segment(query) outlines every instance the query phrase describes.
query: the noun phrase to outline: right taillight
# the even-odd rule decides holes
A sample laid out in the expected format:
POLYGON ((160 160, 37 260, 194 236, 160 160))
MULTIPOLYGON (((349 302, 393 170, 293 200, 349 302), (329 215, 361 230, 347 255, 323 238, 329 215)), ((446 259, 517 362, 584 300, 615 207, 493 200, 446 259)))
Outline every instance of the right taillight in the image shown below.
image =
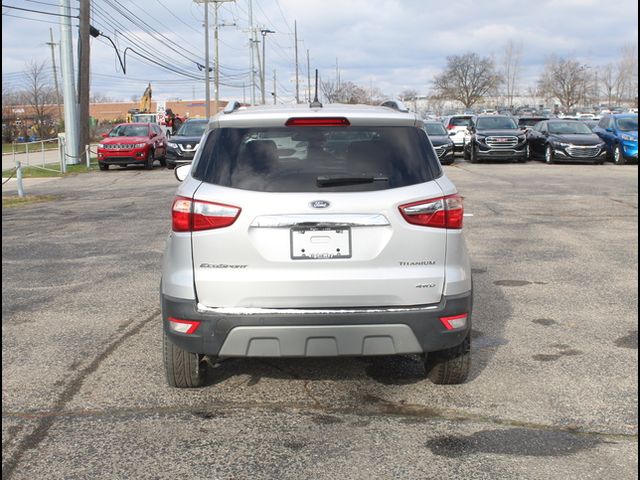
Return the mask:
POLYGON ((463 215, 464 211, 463 202, 463 198, 458 194, 421 201, 403 205, 399 207, 400 212, 406 221, 411 224, 428 227, 451 229, 461 229, 463 224, 463 215))
POLYGON ((239 207, 198 200, 194 200, 184 197, 176 197, 172 207, 172 230, 176 232, 185 232, 200 231, 227 227, 233 224, 238 217, 241 211, 239 207))

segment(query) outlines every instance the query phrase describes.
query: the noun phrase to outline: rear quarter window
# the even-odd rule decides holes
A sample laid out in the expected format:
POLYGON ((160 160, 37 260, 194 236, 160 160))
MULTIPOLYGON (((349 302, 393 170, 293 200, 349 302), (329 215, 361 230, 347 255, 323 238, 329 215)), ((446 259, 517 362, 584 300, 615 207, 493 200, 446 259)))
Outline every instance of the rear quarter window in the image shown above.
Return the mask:
POLYGON ((263 192, 340 192, 381 190, 418 184, 432 180, 442 174, 439 164, 423 130, 415 127, 352 127, 343 128, 319 127, 235 128, 221 128, 208 135, 192 174, 196 178, 205 182, 226 187, 263 192), (385 178, 389 180, 339 186, 320 186, 317 179, 324 176, 385 178))

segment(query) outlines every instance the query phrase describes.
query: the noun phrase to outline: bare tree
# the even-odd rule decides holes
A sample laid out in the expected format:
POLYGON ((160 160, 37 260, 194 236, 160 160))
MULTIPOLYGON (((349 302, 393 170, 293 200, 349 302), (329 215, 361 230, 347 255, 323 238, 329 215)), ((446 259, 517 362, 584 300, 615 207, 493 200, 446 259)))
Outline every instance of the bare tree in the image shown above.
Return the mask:
POLYGON ((11 86, 3 83, 2 88, 2 140, 6 143, 11 143, 14 139, 17 132, 15 123, 17 119, 16 112, 16 107, 20 102, 20 95, 11 86))
POLYGON ((90 99, 90 103, 107 103, 112 102, 115 100, 113 98, 103 94, 99 92, 97 92, 92 95, 90 99))
POLYGON ((619 86, 620 80, 617 71, 617 69, 611 62, 603 67, 600 73, 603 91, 607 99, 607 104, 611 107, 615 103, 617 103, 617 93, 619 90, 619 86))
POLYGON ((326 81, 322 80, 321 83, 322 92, 326 99, 330 103, 361 104, 367 104, 371 94, 363 88, 357 85, 352 82, 346 81, 335 82, 331 80, 326 81))
POLYGON ((618 63, 619 89, 619 97, 620 101, 625 101, 629 102, 637 99, 638 93, 638 46, 629 44, 625 46, 621 49, 620 56, 618 63))
POLYGON ((495 93, 502 82, 502 78, 496 71, 494 60, 487 57, 481 58, 475 53, 468 53, 461 56, 453 56, 447 57, 447 66, 444 72, 434 77, 434 92, 438 97, 460 101, 466 108, 470 108, 491 93, 495 93))
POLYGON ((400 93, 400 97, 401 101, 406 102, 411 102, 412 107, 414 112, 417 112, 417 101, 419 93, 413 89, 405 89, 400 93))
POLYGON ((52 110, 55 104, 56 100, 55 92, 50 83, 51 80, 45 72, 45 62, 39 62, 32 61, 26 63, 25 74, 25 87, 22 92, 24 100, 24 104, 28 105, 32 108, 35 128, 38 136, 44 139, 51 127, 50 123, 52 115, 52 110))
POLYGON ((556 98, 565 110, 570 110, 585 100, 587 94, 589 82, 589 76, 587 70, 590 67, 575 60, 560 58, 552 55, 547 61, 543 72, 538 82, 538 90, 546 98, 556 98))
POLYGON ((445 104, 445 99, 439 97, 434 95, 428 96, 427 108, 435 113, 436 116, 441 116, 444 114, 445 104))
POLYGON ((504 48, 501 74, 504 81, 504 90, 507 104, 511 109, 514 105, 514 99, 518 93, 519 80, 523 46, 521 42, 516 42, 512 40, 509 40, 504 48))

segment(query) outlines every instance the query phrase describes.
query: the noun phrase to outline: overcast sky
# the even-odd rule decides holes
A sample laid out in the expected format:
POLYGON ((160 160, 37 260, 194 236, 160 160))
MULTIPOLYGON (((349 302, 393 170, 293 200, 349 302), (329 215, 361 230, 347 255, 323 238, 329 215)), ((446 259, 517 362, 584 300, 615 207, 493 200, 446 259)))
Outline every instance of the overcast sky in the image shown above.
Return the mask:
MULTIPOLYGON (((351 81, 367 88, 374 87, 391 96, 410 88, 427 95, 433 76, 444 68, 447 56, 473 52, 493 56, 499 65, 505 44, 510 40, 523 43, 521 85, 534 84, 549 54, 568 56, 595 67, 616 61, 623 46, 638 44, 638 7, 635 0, 437 0, 253 0, 254 26, 277 32, 266 37, 267 96, 273 89, 273 70, 277 72, 276 90, 281 101, 292 101, 295 93, 294 20, 298 26, 301 97, 307 85, 307 49, 310 53, 312 70, 318 68, 323 79, 335 79, 337 67, 343 81, 351 81)), ((129 51, 126 60, 127 74, 123 75, 112 47, 105 38, 91 39, 92 92, 122 100, 143 94, 147 82, 152 82, 154 99, 180 98, 185 100, 204 99, 204 81, 189 77, 204 77, 196 63, 204 64, 203 5, 189 0, 93 0, 92 24, 118 44, 121 51, 128 46, 179 71, 182 75, 159 67, 129 51)), ((49 27, 53 28, 54 41, 59 43, 58 17, 4 7, 9 6, 58 13, 57 0, 3 0, 2 75, 4 85, 19 89, 27 61, 45 62, 50 68, 49 27)), ((221 99, 250 100, 249 13, 249 0, 222 3, 219 9, 220 31, 221 99)), ((71 0, 72 14, 77 15, 79 0, 71 0)), ((213 27, 211 33, 211 62, 214 57, 213 27)), ((209 17, 213 26, 213 6, 209 17)), ((56 61, 59 67, 59 53, 56 49, 56 61)))

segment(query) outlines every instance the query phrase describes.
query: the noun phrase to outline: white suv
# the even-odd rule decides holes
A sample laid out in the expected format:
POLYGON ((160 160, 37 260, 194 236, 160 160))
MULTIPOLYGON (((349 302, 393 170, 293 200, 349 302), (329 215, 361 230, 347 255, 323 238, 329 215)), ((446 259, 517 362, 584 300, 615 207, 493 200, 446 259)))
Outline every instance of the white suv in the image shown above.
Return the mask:
POLYGON ((470 138, 470 134, 467 128, 472 124, 473 115, 454 115, 443 118, 443 123, 448 131, 449 132, 449 136, 454 143, 454 149, 462 151, 470 138))
POLYGON ((164 361, 168 384, 177 387, 203 386, 207 366, 227 357, 293 357, 419 354, 425 357, 425 372, 437 384, 463 383, 469 373, 472 290, 470 263, 462 232, 463 200, 444 173, 419 117, 396 108, 344 105, 241 108, 233 103, 224 112, 212 118, 192 165, 175 169, 181 182, 172 207, 172 229, 166 243, 161 288, 164 334, 164 361))

